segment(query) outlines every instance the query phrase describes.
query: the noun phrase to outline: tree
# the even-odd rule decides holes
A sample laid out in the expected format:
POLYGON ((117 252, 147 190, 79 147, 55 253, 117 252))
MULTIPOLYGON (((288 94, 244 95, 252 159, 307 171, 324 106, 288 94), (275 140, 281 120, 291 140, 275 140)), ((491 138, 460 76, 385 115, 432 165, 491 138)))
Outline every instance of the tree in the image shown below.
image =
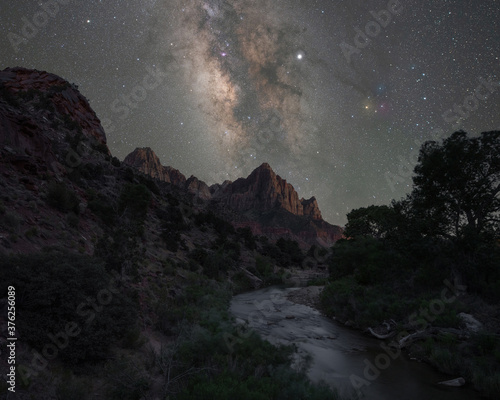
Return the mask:
POLYGON ((385 205, 379 206, 372 205, 372 206, 352 210, 347 216, 348 222, 345 227, 344 236, 353 238, 357 236, 370 236, 378 239, 386 237, 391 230, 395 229, 396 217, 397 217, 394 208, 385 205))
POLYGON ((479 137, 469 137, 463 130, 455 133, 440 144, 433 141, 424 143, 421 149, 413 180, 414 188, 410 196, 412 207, 422 218, 428 221, 426 234, 460 238, 468 234, 494 233, 499 231, 500 211, 500 131, 483 132, 479 137))

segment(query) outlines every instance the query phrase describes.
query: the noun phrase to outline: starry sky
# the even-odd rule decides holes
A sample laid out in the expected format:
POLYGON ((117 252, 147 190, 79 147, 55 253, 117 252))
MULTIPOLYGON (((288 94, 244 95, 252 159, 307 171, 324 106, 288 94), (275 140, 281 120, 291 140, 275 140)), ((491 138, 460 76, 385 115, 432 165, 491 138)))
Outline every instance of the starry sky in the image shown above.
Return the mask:
POLYGON ((131 1, 19 0, 0 5, 0 68, 20 66, 53 72, 76 84, 102 120, 111 152, 121 159, 137 147, 152 147, 164 164, 177 168, 187 176, 194 175, 210 184, 245 176, 264 161, 295 187, 301 197, 315 196, 326 221, 343 226, 349 210, 401 198, 411 190, 411 174, 421 142, 444 138, 459 128, 474 134, 500 128, 500 1, 427 0, 387 1, 331 0, 153 0, 131 1))

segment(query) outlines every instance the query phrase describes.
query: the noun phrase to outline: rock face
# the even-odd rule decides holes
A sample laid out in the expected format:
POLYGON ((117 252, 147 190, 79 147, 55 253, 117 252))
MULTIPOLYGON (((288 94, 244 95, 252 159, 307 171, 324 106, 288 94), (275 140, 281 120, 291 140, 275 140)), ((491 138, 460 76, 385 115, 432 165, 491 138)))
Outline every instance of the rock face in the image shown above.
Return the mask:
POLYGON ((74 86, 58 76, 47 72, 20 68, 8 68, 0 72, 0 93, 3 100, 0 104, 0 151, 11 165, 16 165, 20 170, 47 171, 57 175, 64 174, 81 164, 81 155, 89 153, 96 149, 103 155, 109 156, 104 130, 98 118, 86 99, 74 86))
POLYGON ((246 178, 241 178, 228 185, 216 195, 223 203, 235 210, 241 212, 245 212, 250 210, 267 211, 277 208, 285 210, 297 216, 305 216, 317 220, 321 220, 321 214, 316 199, 313 197, 308 200, 300 199, 292 185, 288 183, 278 175, 274 173, 269 164, 265 163, 256 169, 246 178))
POLYGON ((0 185, 3 205, 0 214, 0 253, 10 252, 24 254, 39 251, 42 247, 62 245, 68 249, 74 247, 70 243, 78 243, 81 252, 93 255, 95 242, 91 240, 102 232, 100 224, 90 213, 84 189, 76 183, 84 177, 89 178, 100 192, 112 192, 114 184, 108 186, 103 176, 106 164, 112 169, 110 152, 106 145, 106 138, 99 119, 91 108, 87 100, 74 85, 55 75, 47 72, 20 68, 8 68, 0 72, 0 185), (69 199, 72 203, 71 212, 79 215, 77 229, 70 229, 61 210, 48 205, 48 199, 54 184, 58 186, 61 195, 54 200, 59 206, 69 199), (8 239, 13 234, 20 239, 8 239), (12 220, 9 224, 6 216, 12 220), (63 230, 65 237, 61 239, 63 230))
POLYGON ((99 119, 91 107, 87 99, 80 93, 75 85, 70 84, 65 80, 56 75, 43 71, 39 71, 16 67, 17 68, 8 68, 0 72, 0 85, 4 86, 6 90, 14 93, 25 92, 27 96, 38 96, 38 102, 40 109, 50 105, 55 108, 56 112, 64 116, 65 115, 81 127, 84 135, 90 135, 97 139, 99 143, 106 144, 106 139, 104 130, 99 119))
POLYGON ((150 176, 161 181, 171 183, 177 186, 182 186, 186 183, 186 179, 184 175, 174 168, 162 166, 160 160, 151 148, 147 147, 145 148, 137 148, 124 159, 124 163, 129 165, 150 176))
POLYGON ((124 159, 124 163, 129 165, 150 176, 161 181, 169 183, 186 190, 191 193, 200 198, 207 200, 211 198, 209 187, 204 182, 193 176, 188 179, 178 170, 169 166, 163 166, 160 160, 151 148, 148 147, 144 148, 137 148, 124 159))
POLYGON ((236 225, 240 227, 249 227, 254 234, 266 235, 272 239, 283 237, 296 240, 304 247, 314 244, 319 244, 323 246, 330 246, 344 235, 342 228, 330 224, 322 219, 317 200, 313 197, 307 200, 300 198, 292 185, 288 183, 273 171, 269 164, 264 163, 253 171, 247 178, 241 178, 233 182, 226 182, 215 189, 211 187, 213 198, 223 205, 232 209, 244 216, 236 225))
POLYGON ((187 191, 196 195, 200 198, 205 200, 209 200, 212 196, 209 188, 204 182, 193 176, 192 176, 186 181, 185 186, 187 190, 187 191))
POLYGON ((296 240, 304 247, 314 244, 329 246, 342 237, 343 232, 341 228, 330 224, 323 220, 317 201, 314 196, 308 200, 299 197, 293 186, 274 172, 269 164, 265 163, 258 167, 246 178, 240 178, 233 182, 229 181, 208 187, 204 182, 193 176, 188 179, 177 170, 171 167, 162 166, 161 162, 151 148, 138 148, 126 157, 124 162, 142 172, 162 181, 170 183, 185 190, 199 198, 208 201, 221 208, 232 210, 239 215, 232 223, 237 227, 249 227, 254 234, 265 235, 274 240, 282 237, 296 240))

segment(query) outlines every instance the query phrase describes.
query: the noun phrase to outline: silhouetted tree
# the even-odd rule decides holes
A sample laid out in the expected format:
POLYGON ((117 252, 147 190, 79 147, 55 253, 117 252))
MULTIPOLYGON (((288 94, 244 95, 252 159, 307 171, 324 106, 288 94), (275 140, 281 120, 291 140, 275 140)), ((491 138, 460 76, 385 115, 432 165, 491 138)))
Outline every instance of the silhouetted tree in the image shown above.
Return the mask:
POLYGON ((426 233, 448 237, 462 237, 466 234, 494 233, 499 231, 500 197, 500 131, 484 132, 478 137, 469 137, 463 130, 455 133, 440 144, 433 141, 425 143, 421 148, 418 163, 415 168, 414 187, 410 197, 414 211, 429 222, 426 233))
POLYGON ((348 222, 345 228, 344 235, 347 237, 366 236, 370 236, 378 239, 386 237, 388 233, 396 228, 396 211, 392 207, 384 205, 378 206, 373 205, 371 206, 352 210, 347 216, 348 222))

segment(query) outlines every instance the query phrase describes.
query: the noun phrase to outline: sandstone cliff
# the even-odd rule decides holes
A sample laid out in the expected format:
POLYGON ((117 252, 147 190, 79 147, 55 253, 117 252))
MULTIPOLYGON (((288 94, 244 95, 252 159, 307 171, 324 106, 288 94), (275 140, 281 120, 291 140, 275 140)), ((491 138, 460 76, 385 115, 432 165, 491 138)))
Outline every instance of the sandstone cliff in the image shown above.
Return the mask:
POLYGON ((297 216, 302 216, 311 217, 312 219, 321 220, 321 214, 316 200, 313 196, 310 200, 300 199, 293 186, 283 179, 273 171, 269 164, 265 163, 253 171, 247 178, 241 178, 230 184, 226 185, 223 189, 219 191, 215 197, 220 199, 223 204, 227 204, 231 208, 240 212, 245 212, 250 210, 267 211, 278 208, 285 210, 297 216))
POLYGON ((178 170, 169 166, 163 166, 160 160, 151 148, 148 147, 144 148, 137 148, 124 159, 124 163, 133 167, 145 174, 164 182, 170 183, 180 188, 184 189, 198 197, 207 200, 211 198, 209 187, 204 182, 193 176, 188 179, 178 170))

